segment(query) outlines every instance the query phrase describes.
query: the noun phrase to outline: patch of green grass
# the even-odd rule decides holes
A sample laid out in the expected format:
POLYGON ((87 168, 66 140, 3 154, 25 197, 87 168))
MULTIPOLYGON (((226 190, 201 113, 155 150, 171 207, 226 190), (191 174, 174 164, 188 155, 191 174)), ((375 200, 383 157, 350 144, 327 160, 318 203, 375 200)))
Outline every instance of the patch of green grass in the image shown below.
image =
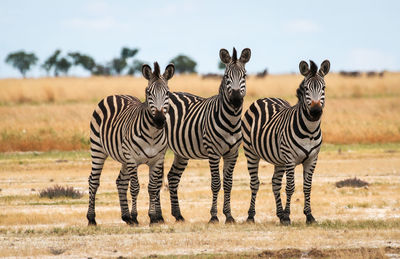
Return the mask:
POLYGON ((90 159, 90 150, 81 150, 79 151, 59 151, 39 152, 35 151, 27 152, 12 152, 0 153, 0 160, 14 160, 20 163, 20 162, 24 163, 24 160, 43 160, 47 159, 62 160, 75 160, 90 159))
POLYGON ((389 153, 394 152, 400 152, 400 143, 383 143, 361 144, 335 144, 323 143, 321 147, 321 152, 340 152, 351 152, 349 151, 356 152, 366 152, 364 151, 371 152, 385 152, 389 153))
POLYGON ((61 227, 39 228, 22 228, 4 227, 0 228, 0 234, 19 236, 22 235, 36 235, 57 236, 74 235, 78 236, 99 235, 129 234, 148 233, 183 233, 206 232, 222 232, 226 233, 240 231, 250 232, 255 231, 280 231, 289 232, 293 230, 311 229, 309 228, 332 230, 356 230, 371 229, 375 230, 396 229, 400 229, 400 219, 390 219, 388 220, 350 220, 346 221, 336 220, 326 220, 310 226, 303 222, 293 222, 290 227, 280 226, 278 222, 267 222, 260 224, 254 224, 240 223, 232 225, 210 225, 206 223, 178 224, 172 226, 165 224, 148 226, 130 227, 123 224, 115 225, 85 226, 71 226, 61 227))

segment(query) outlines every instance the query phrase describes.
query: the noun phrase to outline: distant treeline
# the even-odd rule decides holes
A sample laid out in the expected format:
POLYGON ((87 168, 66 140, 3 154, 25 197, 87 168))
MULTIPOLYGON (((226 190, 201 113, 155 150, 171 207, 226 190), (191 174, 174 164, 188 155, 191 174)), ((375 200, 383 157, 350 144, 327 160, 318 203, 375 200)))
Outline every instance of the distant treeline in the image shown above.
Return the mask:
POLYGON ((382 77, 384 76, 385 71, 379 71, 381 72, 373 71, 369 71, 362 73, 364 72, 358 71, 339 71, 339 74, 343 76, 350 77, 358 77, 364 74, 368 77, 373 77, 377 76, 382 77))
MULTIPOLYGON (((46 72, 48 76, 53 75, 56 77, 60 75, 67 75, 72 66, 80 66, 92 75, 110 76, 115 75, 134 75, 141 72, 142 65, 147 62, 134 58, 139 53, 139 48, 133 48, 123 47, 120 52, 120 55, 103 64, 95 61, 95 59, 88 55, 77 52, 70 52, 65 55, 62 55, 62 51, 58 49, 43 62, 44 63, 39 64, 39 60, 34 53, 28 53, 22 50, 11 53, 6 57, 5 62, 19 71, 23 77, 26 77, 26 73, 28 72, 37 65, 46 72)), ((176 73, 196 73, 196 67, 197 63, 192 59, 186 55, 180 54, 170 60, 170 63, 174 63, 176 73)))

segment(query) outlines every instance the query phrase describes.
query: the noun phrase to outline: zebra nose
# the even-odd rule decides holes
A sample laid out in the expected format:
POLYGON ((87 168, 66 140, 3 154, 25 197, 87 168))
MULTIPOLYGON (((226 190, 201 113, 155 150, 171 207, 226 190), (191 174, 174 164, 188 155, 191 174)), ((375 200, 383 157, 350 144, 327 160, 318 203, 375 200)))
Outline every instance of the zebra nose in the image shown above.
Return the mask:
POLYGON ((310 106, 311 108, 316 107, 322 107, 320 100, 317 101, 313 100, 312 101, 310 106))
POLYGON ((231 96, 230 100, 231 102, 234 107, 234 108, 238 108, 242 105, 243 99, 242 94, 241 96, 240 90, 232 90, 231 96))
POLYGON ((156 110, 153 120, 156 127, 156 128, 160 129, 163 128, 166 120, 166 118, 163 112, 161 111, 163 110, 156 110))

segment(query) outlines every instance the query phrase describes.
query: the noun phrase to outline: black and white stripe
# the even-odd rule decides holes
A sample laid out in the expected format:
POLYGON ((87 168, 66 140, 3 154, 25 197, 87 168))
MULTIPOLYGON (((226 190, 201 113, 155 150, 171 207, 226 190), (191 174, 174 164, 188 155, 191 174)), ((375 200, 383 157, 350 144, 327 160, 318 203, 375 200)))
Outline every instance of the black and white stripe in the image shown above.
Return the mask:
POLYGON ((165 129, 165 116, 169 108, 169 90, 167 82, 174 75, 174 65, 168 65, 163 75, 160 75, 160 68, 156 61, 153 73, 149 65, 142 66, 142 72, 148 83, 146 90, 146 101, 143 103, 135 97, 124 95, 108 96, 100 102, 93 113, 90 125, 90 145, 92 164, 92 168, 89 180, 89 205, 87 216, 90 225, 96 225, 95 216, 95 196, 99 185, 100 177, 105 160, 109 156, 122 164, 116 183, 118 189, 122 219, 128 224, 138 224, 136 202, 140 187, 137 174, 137 167, 141 164, 147 164, 149 168, 149 181, 148 190, 150 199, 149 214, 151 223, 163 221, 160 202, 160 190, 163 178, 163 167, 164 157, 167 147, 167 141, 165 129), (129 214, 127 194, 129 182, 132 199, 132 210, 129 214))
POLYGON ((244 149, 247 160, 250 177, 250 185, 252 193, 250 207, 248 213, 248 221, 254 221, 256 196, 259 188, 258 167, 261 158, 275 166, 272 182, 272 187, 276 203, 276 212, 282 224, 290 224, 290 201, 295 188, 294 177, 294 167, 299 164, 303 164, 303 190, 305 198, 304 211, 308 223, 316 222, 311 213, 310 197, 312 178, 322 141, 322 135, 320 127, 320 120, 325 102, 325 85, 324 76, 329 72, 330 66, 329 60, 324 60, 319 71, 315 63, 310 60, 310 70, 307 63, 302 61, 299 66, 301 74, 305 77, 297 90, 298 103, 291 107, 288 102, 278 98, 271 98, 259 99, 251 105, 244 115, 242 126, 244 149), (282 178, 286 171, 286 193, 287 199, 285 208, 283 211, 280 194, 282 178))
POLYGON ((221 83, 218 95, 208 98, 204 98, 186 93, 170 93, 170 108, 167 118, 167 125, 168 145, 173 151, 175 156, 173 164, 168 174, 168 180, 171 202, 172 215, 179 221, 184 220, 180 211, 177 191, 181 176, 190 159, 208 159, 211 171, 211 187, 213 195, 210 222, 218 222, 217 211, 217 199, 221 184, 219 170, 220 157, 224 160, 223 174, 224 204, 223 212, 226 217, 226 222, 234 222, 231 212, 230 203, 230 196, 232 185, 232 175, 238 154, 238 148, 242 140, 241 125, 241 118, 243 98, 246 92, 246 75, 245 64, 249 61, 251 54, 250 49, 244 49, 239 59, 234 48, 232 58, 227 50, 221 49, 220 54, 221 61, 227 66, 221 83))

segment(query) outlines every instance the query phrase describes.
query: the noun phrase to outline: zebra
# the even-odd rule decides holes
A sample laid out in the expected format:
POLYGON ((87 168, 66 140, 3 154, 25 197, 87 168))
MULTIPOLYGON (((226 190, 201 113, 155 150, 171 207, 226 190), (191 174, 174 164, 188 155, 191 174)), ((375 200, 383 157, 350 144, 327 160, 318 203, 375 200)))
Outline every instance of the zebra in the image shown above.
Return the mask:
POLYGON ((329 72, 330 64, 328 60, 323 61, 319 70, 316 64, 310 60, 310 66, 304 61, 300 62, 299 69, 304 78, 297 90, 298 103, 292 107, 287 101, 277 98, 270 98, 260 99, 252 103, 244 115, 242 125, 244 151, 247 161, 250 178, 251 199, 247 222, 254 222, 256 196, 259 188, 258 167, 261 158, 274 165, 274 173, 272 179, 272 187, 275 198, 277 215, 283 225, 290 225, 290 201, 295 188, 294 177, 294 167, 299 164, 303 164, 303 190, 305 199, 304 210, 307 225, 316 222, 311 212, 310 197, 312 178, 322 141, 322 135, 320 126, 322 113, 325 103, 325 83, 324 78, 329 72), (287 199, 285 209, 283 211, 280 194, 282 178, 286 171, 286 191, 287 199))
POLYGON ((149 168, 149 182, 148 189, 150 202, 149 211, 150 223, 163 222, 160 200, 160 189, 162 184, 164 156, 167 149, 167 141, 165 129, 165 116, 169 108, 169 95, 168 81, 173 77, 175 70, 173 63, 167 66, 163 75, 160 75, 160 67, 155 61, 153 73, 150 65, 142 65, 142 75, 149 81, 145 91, 146 99, 143 103, 137 98, 127 95, 117 95, 109 96, 100 101, 93 113, 90 124, 90 144, 92 167, 89 179, 89 204, 87 216, 90 225, 96 225, 95 216, 95 197, 99 184, 100 177, 105 160, 109 156, 122 164, 116 183, 118 190, 122 220, 131 225, 138 224, 136 202, 140 187, 138 182, 137 167, 141 164, 147 164, 149 168), (127 199, 127 191, 129 183, 132 200, 132 210, 130 214, 127 199))
POLYGON ((185 221, 180 210, 177 191, 181 176, 188 163, 188 159, 208 159, 211 172, 211 189, 213 194, 210 223, 218 222, 217 211, 217 199, 221 184, 219 169, 220 157, 224 159, 223 176, 224 200, 223 214, 225 214, 227 223, 236 222, 231 214, 230 201, 230 196, 232 185, 232 175, 238 155, 238 148, 242 140, 241 125, 241 119, 243 99, 246 93, 246 75, 245 64, 250 60, 251 50, 247 48, 243 50, 239 59, 235 48, 233 48, 232 58, 226 49, 221 49, 219 55, 222 62, 227 66, 219 88, 219 94, 209 98, 205 98, 182 92, 170 92, 170 109, 167 115, 167 127, 168 144, 174 153, 174 160, 167 177, 171 203, 171 212, 177 221, 185 221))

